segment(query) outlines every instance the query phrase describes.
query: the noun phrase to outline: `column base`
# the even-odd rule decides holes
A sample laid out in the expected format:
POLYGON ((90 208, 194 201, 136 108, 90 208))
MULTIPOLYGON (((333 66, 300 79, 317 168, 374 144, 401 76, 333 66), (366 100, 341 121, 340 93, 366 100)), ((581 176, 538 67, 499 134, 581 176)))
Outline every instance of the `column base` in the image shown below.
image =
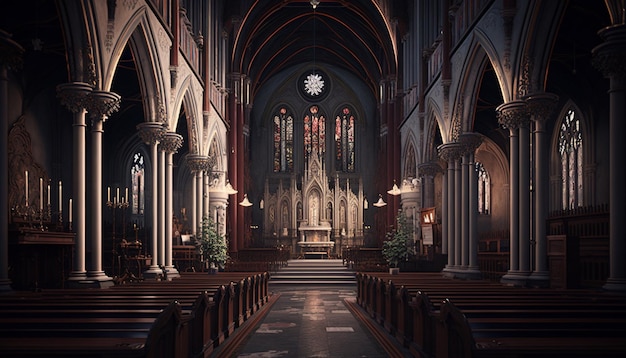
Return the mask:
POLYGON ((549 272, 547 271, 534 271, 528 278, 527 284, 531 287, 538 288, 549 288, 550 286, 550 281, 549 272))
POLYGON ((87 275, 86 271, 73 271, 71 272, 70 272, 67 280, 70 281, 75 281, 86 280, 87 276, 87 275))
POLYGON ((113 286, 114 284, 113 278, 107 276, 105 272, 103 271, 89 271, 87 274, 87 281, 94 281, 97 286, 101 288, 105 288, 113 286))
POLYGON ((12 281, 9 279, 4 279, 0 280, 0 294, 13 292, 13 290, 11 286, 12 281))
POLYGON ((501 278, 500 282, 506 285, 521 287, 525 287, 529 278, 529 272, 521 271, 509 271, 501 278))
POLYGON ((143 275, 144 279, 154 279, 158 277, 163 275, 163 271, 160 267, 156 265, 153 265, 143 272, 143 275))
POLYGON ((167 273, 168 280, 170 280, 173 278, 177 278, 181 277, 179 271, 173 266, 166 266, 165 269, 167 273))
POLYGON ((608 278, 606 282, 602 287, 603 289, 611 291, 624 292, 626 292, 626 279, 622 278, 617 279, 615 278, 608 278))

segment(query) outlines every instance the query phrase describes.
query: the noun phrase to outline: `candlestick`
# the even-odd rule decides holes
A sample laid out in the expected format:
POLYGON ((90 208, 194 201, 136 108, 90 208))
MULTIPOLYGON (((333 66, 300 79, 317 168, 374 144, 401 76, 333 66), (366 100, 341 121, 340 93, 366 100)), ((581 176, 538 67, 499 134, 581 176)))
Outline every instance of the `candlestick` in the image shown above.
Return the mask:
POLYGON ((28 170, 26 170, 25 173, 25 204, 28 208, 29 198, 29 179, 28 170))
POLYGON ((111 202, 111 189, 109 186, 107 189, 107 202, 111 202))
POLYGON ((39 205, 40 203, 39 207, 42 212, 43 210, 43 178, 40 177, 39 186, 39 205))
POLYGON ((59 187, 58 198, 59 212, 62 212, 62 181, 59 181, 59 187))
POLYGON ((125 190, 125 196, 126 200, 125 203, 128 203, 129 194, 128 187, 126 187, 125 190))
POLYGON ((72 206, 72 202, 73 202, 71 198, 69 199, 69 203, 68 212, 69 210, 68 217, 68 222, 71 223, 72 223, 72 210, 73 212, 72 206))
POLYGON ((119 188, 120 187, 116 188, 116 202, 120 202, 120 193, 119 188))
POLYGON ((50 184, 48 184, 47 187, 47 205, 50 205, 50 184))

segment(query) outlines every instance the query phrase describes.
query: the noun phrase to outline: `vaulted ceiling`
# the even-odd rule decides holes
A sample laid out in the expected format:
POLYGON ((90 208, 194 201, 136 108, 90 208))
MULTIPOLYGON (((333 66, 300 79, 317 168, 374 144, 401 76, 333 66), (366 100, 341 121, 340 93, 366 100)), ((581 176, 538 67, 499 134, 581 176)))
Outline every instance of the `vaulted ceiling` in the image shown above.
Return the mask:
POLYGON ((233 19, 231 24, 236 28, 231 60, 234 72, 239 72, 248 76, 251 80, 253 93, 270 78, 288 67, 308 63, 314 64, 323 63, 339 67, 362 79, 375 94, 381 78, 397 73, 398 57, 395 31, 398 23, 395 17, 393 22, 387 19, 393 17, 387 14, 402 14, 406 16, 405 1, 389 1, 396 8, 388 9, 380 8, 378 0, 322 0, 315 9, 309 0, 290 0, 276 1, 258 0, 243 9, 239 2, 229 2, 230 8, 225 9, 227 17, 233 19))

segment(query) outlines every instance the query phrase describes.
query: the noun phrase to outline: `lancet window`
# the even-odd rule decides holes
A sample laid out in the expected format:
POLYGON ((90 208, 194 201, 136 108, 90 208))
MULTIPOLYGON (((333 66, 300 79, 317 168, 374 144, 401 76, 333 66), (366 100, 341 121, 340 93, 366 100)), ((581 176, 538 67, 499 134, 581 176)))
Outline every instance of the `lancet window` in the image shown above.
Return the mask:
POLYGON ((583 142, 580 121, 574 110, 570 109, 562 120, 560 128, 558 147, 561 163, 562 197, 562 203, 563 209, 571 209, 583 205, 583 142))
POLYGON ((326 118, 320 111, 318 105, 312 105, 304 118, 304 145, 305 155, 308 159, 312 155, 317 155, 321 158, 325 153, 326 118))
POLYGON ((475 166, 477 172, 478 188, 478 214, 489 214, 490 210, 490 177, 488 171, 484 167, 482 163, 476 161, 475 166))
POLYGON ((144 163, 144 158, 141 153, 137 152, 133 157, 133 164, 131 168, 131 175, 132 197, 132 214, 139 215, 143 215, 144 211, 144 187, 144 176, 145 172, 144 163))
POLYGON ((355 172, 355 118, 350 108, 344 107, 336 117, 335 122, 335 144, 336 170, 346 172, 355 172))
POLYGON ((285 107, 280 107, 279 112, 274 117, 274 132, 273 136, 274 154, 273 168, 274 172, 292 172, 294 167, 293 149, 294 129, 294 121, 292 116, 285 107))

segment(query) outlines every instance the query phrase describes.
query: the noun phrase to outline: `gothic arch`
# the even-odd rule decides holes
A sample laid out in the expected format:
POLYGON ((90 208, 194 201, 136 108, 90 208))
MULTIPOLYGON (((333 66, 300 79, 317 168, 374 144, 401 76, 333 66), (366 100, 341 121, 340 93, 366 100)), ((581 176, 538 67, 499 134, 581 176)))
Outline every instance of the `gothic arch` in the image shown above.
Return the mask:
MULTIPOLYGON (((102 68, 101 81, 102 90, 110 88, 122 53, 128 44, 135 59, 143 101, 145 121, 165 122, 168 111, 168 96, 162 89, 166 88, 163 76, 164 71, 159 70, 163 67, 159 62, 160 58, 156 39, 147 37, 147 34, 157 34, 155 30, 151 28, 145 7, 141 7, 131 16, 120 31, 120 35, 111 50, 107 69, 102 68)), ((100 53, 105 52, 100 49, 100 53)))
MULTIPOLYGON (((189 139, 187 144, 189 153, 208 154, 209 140, 208 141, 209 135, 208 134, 206 140, 202 140, 198 118, 201 118, 200 111, 197 107, 197 103, 201 103, 201 99, 198 99, 192 89, 191 78, 187 76, 182 82, 175 100, 172 113, 178 114, 183 108, 187 123, 188 133, 183 134, 189 139)), ((171 115, 169 128, 172 130, 177 128, 179 116, 171 115)))
POLYGON ((411 129, 407 135, 403 153, 401 157, 404 158, 404 162, 402 166, 402 178, 408 179, 409 175, 412 179, 417 178, 417 170, 418 160, 420 157, 415 137, 411 129))

